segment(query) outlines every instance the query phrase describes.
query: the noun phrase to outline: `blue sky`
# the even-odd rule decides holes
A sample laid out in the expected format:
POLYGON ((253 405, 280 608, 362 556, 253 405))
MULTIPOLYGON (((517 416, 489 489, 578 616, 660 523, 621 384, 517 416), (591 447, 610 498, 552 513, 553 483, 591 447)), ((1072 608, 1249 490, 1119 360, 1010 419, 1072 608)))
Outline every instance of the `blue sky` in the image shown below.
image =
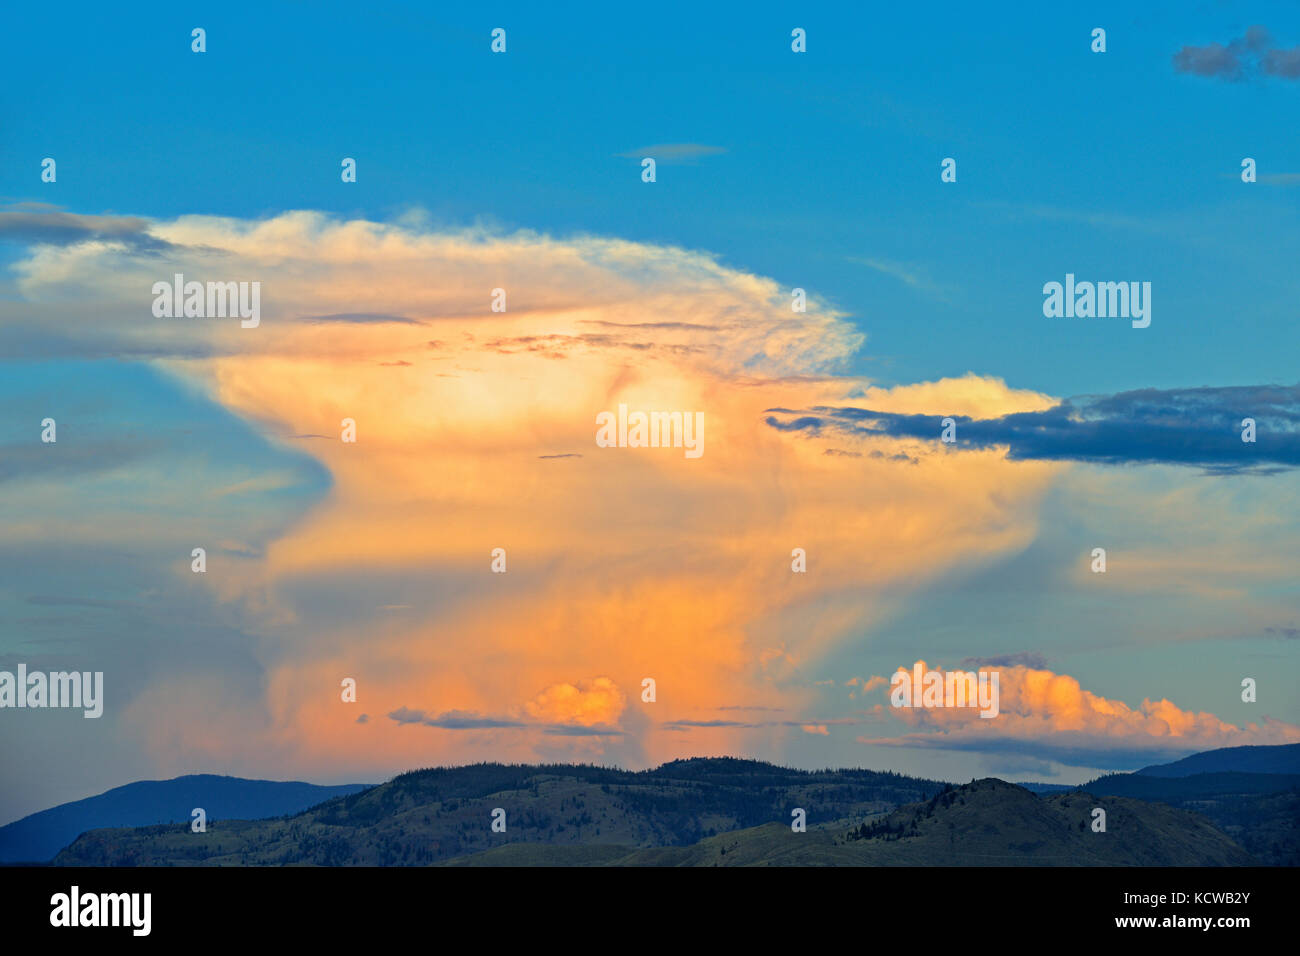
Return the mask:
POLYGON ((802 8, 766 3, 737 10, 696 5, 558 10, 498 5, 482 11, 382 2, 366 5, 272 3, 249 8, 155 5, 156 15, 71 7, 55 31, 39 6, 11 10, 3 104, 0 195, 75 209, 165 217, 196 212, 252 218, 301 207, 387 220, 419 207, 437 224, 488 223, 560 233, 587 232, 710 250, 726 263, 814 291, 860 319, 871 340, 861 371, 886 384, 972 370, 1058 395, 1176 386, 1291 383, 1300 340, 1295 309, 1300 184, 1240 183, 1241 157, 1255 157, 1262 177, 1300 173, 1297 82, 1257 76, 1236 83, 1175 73, 1170 59, 1181 46, 1226 42, 1261 22, 1284 48, 1300 42, 1300 18, 1288 4, 1101 4, 1030 9, 991 24, 989 12, 957 5, 802 8), (1150 280, 1155 285, 1153 326, 1144 334, 1119 336, 1103 323, 1040 322, 1041 285, 1066 274, 1150 280), (726 151, 662 168, 653 187, 640 182, 638 160, 619 155, 657 144, 701 144, 726 151), (39 184, 37 162, 47 154, 59 160, 59 183, 39 184), (809 53, 791 54, 788 33, 795 24, 808 30, 809 53), (343 185, 337 175, 343 155, 359 160, 358 183, 343 185), (489 31, 507 28, 508 54, 489 54, 489 31), (208 30, 208 53, 189 52, 189 29, 208 30), (939 162, 958 160, 958 183, 939 183, 939 162), (1107 53, 1090 52, 1090 32, 1107 28, 1107 53))

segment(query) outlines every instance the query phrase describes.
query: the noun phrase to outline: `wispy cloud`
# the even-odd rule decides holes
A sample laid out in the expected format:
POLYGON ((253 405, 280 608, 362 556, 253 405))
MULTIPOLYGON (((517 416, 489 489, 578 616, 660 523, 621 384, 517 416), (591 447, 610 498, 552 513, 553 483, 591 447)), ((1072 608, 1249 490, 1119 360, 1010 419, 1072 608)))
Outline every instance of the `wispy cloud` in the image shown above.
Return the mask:
POLYGON ((400 724, 409 724, 416 723, 428 726, 451 730, 469 730, 525 727, 523 722, 508 718, 486 716, 470 712, 452 711, 434 715, 429 715, 423 710, 400 707, 386 715, 392 720, 400 724))
POLYGON ((686 163, 706 157, 725 153, 726 149, 722 147, 691 143, 667 143, 650 145, 618 154, 622 158, 642 159, 647 157, 655 159, 657 163, 671 164, 676 163, 686 163))
POLYGON ((1039 203, 1012 202, 1001 200, 978 200, 976 205, 1001 214, 1014 221, 1036 220, 1084 225, 1099 229, 1128 231, 1161 236, 1178 236, 1178 225, 1149 218, 1094 209, 1074 209, 1039 203))
POLYGON ((848 257, 849 261, 864 265, 876 271, 896 279, 928 297, 944 302, 951 301, 953 289, 933 279, 924 265, 870 257, 848 257))
POLYGON ((416 724, 452 731, 511 730, 539 732, 548 736, 571 737, 623 737, 627 733, 619 728, 602 724, 562 723, 548 723, 541 721, 527 721, 508 717, 492 716, 463 711, 450 711, 430 716, 423 710, 401 707, 386 715, 397 724, 416 724))

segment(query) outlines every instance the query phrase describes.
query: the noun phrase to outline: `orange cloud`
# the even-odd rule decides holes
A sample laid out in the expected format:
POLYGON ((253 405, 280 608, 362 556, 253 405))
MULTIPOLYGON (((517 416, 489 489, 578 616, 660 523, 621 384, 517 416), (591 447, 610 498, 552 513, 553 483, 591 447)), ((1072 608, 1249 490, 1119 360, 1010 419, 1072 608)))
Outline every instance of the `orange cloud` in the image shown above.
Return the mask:
MULTIPOLYGON (((726 752, 781 740, 800 725, 671 734, 654 728, 724 706, 780 705, 797 714, 814 698, 804 671, 941 575, 1022 549, 1036 535, 1038 502, 1063 466, 881 437, 862 439, 844 456, 816 437, 780 433, 764 423, 770 409, 834 404, 869 388, 874 406, 930 414, 990 415, 1041 408, 1050 399, 975 375, 889 389, 837 374, 864 340, 843 314, 813 297, 806 313, 792 313, 788 289, 685 250, 618 241, 472 232, 450 234, 294 213, 257 223, 189 216, 152 228, 171 249, 146 258, 103 244, 44 249, 22 264, 21 291, 38 303, 54 295, 95 303, 95 324, 78 332, 173 356, 164 364, 277 441, 316 457, 332 477, 329 493, 257 559, 209 573, 204 583, 244 609, 261 633, 267 700, 239 739, 225 741, 230 762, 256 742, 301 774, 340 764, 389 768, 472 759, 529 759, 556 747, 610 748, 627 762, 653 762, 708 750, 726 752), (261 280, 264 316, 255 330, 217 319, 153 319, 146 292, 176 270, 195 278, 261 280), (705 422, 704 455, 692 461, 676 449, 599 448, 595 416, 622 403, 634 409, 701 411, 705 422), (435 727, 376 720, 360 725, 335 691, 344 675, 357 678, 359 707, 380 715, 407 707, 432 713, 517 714, 578 727, 618 724, 636 740, 547 740, 537 727, 435 727), (658 681, 656 703, 622 695, 648 676, 658 681), (505 288, 508 312, 490 311, 493 288, 505 288), (506 573, 491 572, 492 549, 506 550, 506 573), (807 572, 791 571, 793 548, 807 552, 807 572), (342 420, 356 422, 356 443, 340 441, 342 420)), ((223 746, 221 695, 204 696, 200 709, 176 713, 173 695, 147 689, 131 708, 138 724, 165 723, 167 753, 223 746)))
MULTIPOLYGON (((1133 750, 1202 750, 1239 745, 1282 744, 1300 741, 1300 727, 1267 718, 1260 724, 1252 723, 1243 728, 1224 722, 1211 713, 1182 710, 1169 700, 1144 700, 1136 707, 1086 691, 1075 677, 1025 666, 984 667, 999 674, 999 714, 991 719, 981 718, 977 707, 886 707, 887 711, 906 724, 926 731, 893 738, 858 738, 863 743, 982 750, 1002 749, 1003 741, 1035 742, 1063 754, 1082 751, 1102 752, 1122 747, 1133 750)), ((900 667, 898 671, 910 675, 917 666, 922 674, 947 672, 918 661, 911 667, 900 667)), ((892 691, 887 687, 881 692, 888 697, 892 691)))
POLYGON ((575 723, 583 726, 614 725, 625 707, 625 695, 613 681, 606 677, 598 677, 591 680, 581 680, 578 686, 568 683, 556 684, 547 688, 533 700, 524 705, 526 712, 535 719, 556 723, 575 723))

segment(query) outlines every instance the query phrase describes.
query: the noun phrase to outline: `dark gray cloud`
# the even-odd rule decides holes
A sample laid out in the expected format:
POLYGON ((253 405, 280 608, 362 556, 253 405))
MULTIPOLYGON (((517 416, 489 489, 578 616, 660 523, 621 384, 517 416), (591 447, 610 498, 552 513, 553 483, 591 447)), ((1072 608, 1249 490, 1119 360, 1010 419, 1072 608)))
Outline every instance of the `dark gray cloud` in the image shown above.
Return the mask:
POLYGON ((618 322, 606 320, 579 320, 579 324, 602 326, 603 327, 645 329, 666 330, 680 330, 710 332, 715 332, 716 328, 712 326, 680 322, 640 322, 636 323, 618 322))
POLYGON ((401 707, 386 715, 399 724, 419 724, 449 730, 528 729, 540 729, 545 735, 567 737, 624 737, 625 731, 602 725, 590 726, 571 724, 551 724, 528 722, 502 717, 495 717, 464 711, 450 711, 431 716, 423 710, 401 707))
MULTIPOLYGON (((1167 390, 1147 389, 1067 400, 1049 409, 978 420, 956 416, 956 448, 1006 447, 1009 460, 1069 460, 1108 464, 1168 464, 1201 467, 1211 474, 1274 473, 1300 466, 1300 386, 1209 387, 1167 390), (1248 417, 1256 422, 1256 442, 1242 442, 1242 421, 1248 417)), ((817 407, 803 412, 770 408, 766 424, 778 430, 844 438, 876 436, 939 440, 942 416, 898 414, 854 407, 817 407)))
POLYGON ((468 730, 525 727, 524 723, 512 719, 486 716, 464 711, 449 711, 438 715, 430 716, 422 710, 400 707, 386 716, 400 724, 416 723, 448 730, 468 730))
POLYGON ((673 731, 683 731, 698 728, 733 728, 752 729, 762 726, 761 724, 724 720, 708 720, 704 721, 692 720, 674 720, 661 725, 663 729, 673 731))
POLYGON ((450 711, 421 721, 426 725, 446 729, 459 730, 480 729, 493 729, 525 726, 522 722, 505 718, 500 718, 459 711, 450 711))
POLYGON ((315 324, 324 323, 380 324, 389 323, 419 325, 426 324, 421 321, 404 316, 382 313, 336 313, 334 314, 310 315, 300 317, 302 321, 315 324))
POLYGON ((401 707, 393 711, 389 712, 387 716, 391 719, 400 724, 415 723, 420 723, 425 719, 426 715, 424 711, 412 709, 404 707, 401 707))
MULTIPOLYGON (((681 732, 696 729, 722 728, 741 729, 755 729, 771 727, 803 728, 809 726, 840 725, 860 723, 853 719, 833 719, 810 718, 801 720, 767 720, 748 722, 717 719, 703 720, 692 720, 686 719, 670 721, 661 725, 662 729, 681 732)), ((781 712, 781 708, 751 707, 719 707, 718 710, 771 711, 781 712)))
POLYGON ((1032 669, 1043 670, 1049 669, 1049 662, 1042 654, 1027 651, 989 657, 967 657, 960 663, 963 668, 998 667, 1012 667, 1021 666, 1032 669))
POLYGON ((544 733, 553 736, 577 737, 588 736, 599 736, 603 737, 614 736, 621 737, 625 735, 623 731, 607 727, 595 726, 567 725, 551 725, 545 729, 544 733))
POLYGON ((159 252, 173 248, 171 244, 148 233, 150 222, 140 217, 109 215, 88 215, 65 212, 46 204, 20 204, 0 210, 0 240, 8 240, 26 244, 69 245, 90 240, 116 240, 142 252, 159 252))
POLYGON ((1173 64, 1176 72, 1221 79, 1236 82, 1259 73, 1284 79, 1300 79, 1300 46, 1289 49, 1271 47, 1268 30, 1261 26, 1250 26, 1242 37, 1231 40, 1228 44, 1212 43, 1205 46, 1184 46, 1173 55, 1173 64))
POLYGON ((1266 74, 1287 79, 1300 79, 1300 46, 1289 49, 1276 49, 1268 50, 1261 59, 1261 67, 1266 74))
POLYGON ((784 708, 761 706, 726 705, 715 708, 720 711, 754 711, 783 712, 784 708))

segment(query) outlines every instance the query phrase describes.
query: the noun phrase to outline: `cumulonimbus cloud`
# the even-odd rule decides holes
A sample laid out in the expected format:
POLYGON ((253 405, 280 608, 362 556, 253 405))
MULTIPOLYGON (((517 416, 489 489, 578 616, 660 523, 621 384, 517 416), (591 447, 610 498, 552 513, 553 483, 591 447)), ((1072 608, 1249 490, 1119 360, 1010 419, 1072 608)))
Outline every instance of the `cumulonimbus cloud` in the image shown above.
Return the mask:
POLYGON ((82 234, 34 244, 16 264, 12 295, 0 297, 0 352, 15 358, 144 359, 198 389, 277 445, 309 458, 329 476, 313 504, 266 545, 230 540, 222 548, 247 559, 211 566, 203 581, 257 638, 241 648, 241 667, 255 661, 260 680, 214 672, 203 686, 158 674, 123 709, 159 761, 255 766, 260 753, 277 769, 310 775, 346 762, 358 772, 457 760, 581 754, 639 764, 691 754, 736 752, 741 733, 752 748, 778 745, 784 734, 819 737, 837 721, 809 713, 814 696, 801 672, 870 627, 886 606, 920 592, 942 575, 1021 551, 1036 537, 1039 504, 1062 466, 1053 461, 1010 460, 993 446, 951 455, 902 431, 842 430, 853 454, 836 454, 765 423, 773 408, 837 409, 857 400, 885 415, 1009 420, 1057 408, 1059 399, 977 375, 887 388, 842 373, 865 339, 857 323, 814 295, 803 313, 792 311, 790 290, 692 251, 609 239, 466 230, 447 232, 297 212, 256 221, 190 215, 135 228, 130 239, 81 221, 82 234), (178 272, 195 281, 260 281, 263 317, 256 329, 218 318, 161 319, 151 314, 151 285, 178 272), (675 449, 602 448, 594 442, 596 414, 619 407, 702 412, 705 454, 692 461, 675 449), (336 695, 341 676, 354 676, 364 707, 392 718, 360 723, 336 695), (788 721, 701 721, 721 704, 740 709, 783 709, 788 721), (809 573, 791 573, 792 549, 807 552, 809 573), (640 699, 644 678, 657 680, 657 701, 640 699), (342 420, 355 422, 356 442, 341 441, 342 420), (504 574, 491 569, 495 548, 507 554, 504 574), (228 681, 246 690, 233 714, 228 681), (505 290, 506 311, 493 312, 494 289, 505 290))

